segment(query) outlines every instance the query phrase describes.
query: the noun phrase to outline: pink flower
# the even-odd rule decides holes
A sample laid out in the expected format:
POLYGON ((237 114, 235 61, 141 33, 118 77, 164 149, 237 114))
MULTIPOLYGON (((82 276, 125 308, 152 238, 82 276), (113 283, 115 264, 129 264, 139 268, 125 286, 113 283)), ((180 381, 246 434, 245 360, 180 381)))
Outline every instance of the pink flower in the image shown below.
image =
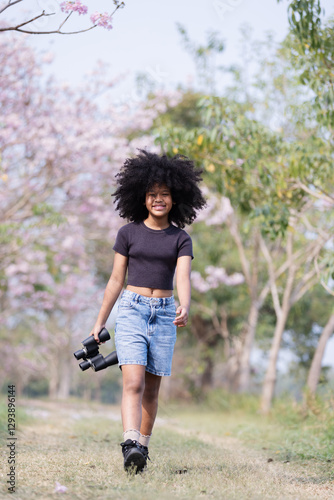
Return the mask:
POLYGON ((233 208, 229 199, 229 198, 223 196, 219 198, 214 195, 209 195, 207 202, 207 207, 203 210, 202 210, 197 219, 199 221, 205 221, 206 225, 220 225, 224 223, 229 216, 233 214, 233 208))
POLYGON ((68 13, 72 11, 78 12, 79 15, 83 14, 87 14, 88 10, 87 6, 83 5, 80 0, 76 0, 74 1, 65 1, 60 4, 60 5, 62 12, 68 13))
POLYGON ((218 268, 214 266, 208 266, 205 268, 206 276, 205 280, 198 271, 191 271, 191 277, 192 283, 194 288, 201 293, 205 293, 211 290, 218 288, 220 284, 224 284, 227 286, 235 286, 244 283, 244 276, 240 273, 234 273, 228 276, 224 268, 218 268))
POLYGON ((245 282, 245 278, 244 278, 243 274, 239 273, 234 273, 231 275, 226 277, 225 282, 226 285, 229 286, 235 286, 241 284, 245 282))
POLYGON ((112 18, 108 13, 104 13, 94 12, 90 17, 91 22, 95 25, 103 27, 109 30, 112 29, 112 24, 111 26, 112 18))
POLYGON ((196 271, 192 271, 191 274, 191 278, 193 286, 193 287, 201 293, 205 293, 209 291, 210 290, 210 286, 202 277, 200 273, 196 271))
POLYGON ((57 493, 65 493, 67 491, 67 487, 62 485, 57 481, 56 482, 56 486, 54 492, 57 493))

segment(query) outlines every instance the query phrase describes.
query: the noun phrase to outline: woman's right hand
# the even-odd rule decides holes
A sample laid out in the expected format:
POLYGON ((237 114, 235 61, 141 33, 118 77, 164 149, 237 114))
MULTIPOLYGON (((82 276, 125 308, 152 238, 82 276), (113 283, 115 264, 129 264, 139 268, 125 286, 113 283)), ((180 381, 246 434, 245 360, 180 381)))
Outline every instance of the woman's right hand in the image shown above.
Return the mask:
POLYGON ((98 324, 97 326, 96 324, 90 334, 91 335, 93 335, 97 343, 100 344, 99 338, 98 336, 101 331, 105 326, 106 325, 100 325, 98 324))

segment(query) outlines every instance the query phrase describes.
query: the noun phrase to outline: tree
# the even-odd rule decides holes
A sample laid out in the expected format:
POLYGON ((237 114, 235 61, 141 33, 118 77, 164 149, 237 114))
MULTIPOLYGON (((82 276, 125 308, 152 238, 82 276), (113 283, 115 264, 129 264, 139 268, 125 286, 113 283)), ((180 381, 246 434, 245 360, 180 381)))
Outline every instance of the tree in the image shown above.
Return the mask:
MULTIPOLYGON (((300 259, 302 251, 299 246, 283 262, 272 254, 271 259, 277 266, 274 271, 275 280, 280 280, 292 261, 298 256, 300 269, 305 265, 310 282, 300 282, 296 289, 311 286, 322 274, 324 283, 330 275, 330 263, 333 259, 329 244, 331 237, 330 213, 319 218, 317 222, 310 222, 310 214, 324 212, 326 207, 330 210, 333 204, 332 192, 333 174, 332 163, 333 149, 323 122, 316 121, 317 112, 307 88, 303 93, 304 82, 298 80, 299 74, 295 65, 291 63, 291 48, 296 42, 290 39, 259 63, 259 70, 254 85, 244 86, 243 70, 233 68, 235 85, 229 88, 223 97, 207 96, 201 100, 202 124, 191 130, 180 127, 160 127, 157 135, 162 144, 179 152, 192 155, 205 169, 205 179, 211 189, 230 199, 236 214, 226 220, 239 252, 242 268, 251 298, 253 290, 257 290, 253 297, 254 311, 248 322, 254 328, 248 328, 243 351, 244 369, 243 380, 249 380, 249 352, 256 326, 259 308, 263 306, 263 300, 254 300, 260 296, 264 300, 268 293, 274 291, 269 281, 263 282, 262 289, 256 289, 256 265, 249 264, 259 262, 259 242, 255 235, 263 232, 261 242, 267 241, 265 249, 275 250, 269 239, 277 240, 277 249, 282 248, 282 241, 291 223, 293 228, 298 227, 297 245, 303 244, 300 238, 304 232, 313 231, 320 246, 316 249, 311 242, 304 241, 304 264, 300 259), (247 214, 253 222, 246 225, 247 232, 242 238, 240 228, 244 224, 242 214, 247 214), (254 256, 249 260, 249 237, 251 233, 254 240, 254 256), (309 260, 307 253, 309 249, 312 255, 309 260)), ((292 268, 288 283, 292 283, 294 274, 292 268)), ((280 339, 273 349, 278 352, 280 339)), ((285 322, 279 312, 281 327, 285 322)), ((257 53, 261 54, 262 47, 259 43, 257 53)), ((268 259, 266 265, 269 273, 268 259)))
MULTIPOLYGON (((11 31, 15 31, 28 34, 60 34, 65 35, 81 33, 85 32, 100 26, 109 30, 112 29, 112 17, 118 9, 123 8, 125 5, 123 1, 113 0, 115 8, 111 14, 95 12, 91 14, 90 19, 92 26, 83 29, 72 31, 62 31, 63 26, 68 22, 74 12, 78 13, 80 15, 84 15, 88 13, 88 7, 81 2, 81 0, 65 0, 60 5, 60 11, 65 14, 65 15, 56 27, 48 30, 44 30, 40 31, 37 27, 45 25, 46 18, 53 16, 59 13, 59 9, 58 4, 52 6, 53 12, 46 12, 44 9, 39 15, 34 15, 23 21, 17 24, 12 26, 5 22, 0 25, 0 32, 11 31)), ((25 0, 8 0, 6 4, 0 8, 0 15, 10 8, 17 4, 21 3, 25 0)))
MULTIPOLYGON (((288 12, 291 31, 284 44, 286 55, 297 72, 300 82, 310 93, 313 113, 309 112, 309 119, 315 119, 321 126, 320 135, 323 139, 314 145, 315 157, 305 165, 303 156, 298 163, 299 178, 296 178, 295 186, 315 198, 323 209, 333 214, 334 201, 333 190, 334 186, 333 161, 334 93, 333 65, 334 59, 334 26, 332 18, 324 24, 320 0, 314 0, 307 2, 300 2, 295 0, 290 2, 288 12), (319 161, 322 157, 322 165, 319 169, 319 161)), ((331 315, 327 324, 324 328, 314 356, 308 377, 307 385, 311 393, 314 394, 318 382, 324 350, 331 333, 331 315)), ((334 270, 334 263, 333 252, 329 246, 320 261, 315 261, 319 280, 322 285, 330 294, 334 295, 331 283, 334 270)))
MULTIPOLYGON (((331 237, 330 224, 326 227, 324 223, 326 219, 322 214, 320 218, 322 225, 310 224, 307 217, 316 210, 320 214, 312 197, 307 197, 302 190, 295 187, 295 194, 291 195, 296 178, 292 176, 292 166, 297 150, 307 164, 311 163, 314 139, 326 147, 323 140, 314 138, 313 133, 305 141, 305 129, 302 139, 288 137, 286 141, 283 133, 275 133, 267 129, 256 119, 248 118, 247 111, 241 114, 241 109, 251 105, 234 103, 225 98, 209 97, 201 100, 204 126, 190 130, 177 128, 161 130, 160 141, 167 147, 174 148, 177 143, 179 153, 189 154, 206 167, 205 180, 210 188, 230 199, 235 213, 226 218, 226 222, 238 249, 243 272, 248 287, 251 304, 247 330, 244 339, 243 357, 245 365, 243 380, 249 380, 249 355, 257 322, 258 312, 267 295, 271 290, 277 316, 277 321, 264 390, 263 410, 268 411, 274 392, 277 356, 288 313, 293 303, 300 298, 318 279, 314 261, 318 258, 331 237), (268 277, 259 289, 258 276, 259 248, 265 257, 268 277), (288 275, 282 306, 279 302, 276 282, 287 271, 288 275), (255 256, 251 273, 245 245, 250 246, 249 229, 253 231, 255 256), (245 214, 251 222, 247 223, 248 231, 243 242, 238 229, 238 218, 245 214), (317 236, 309 242, 304 237, 304 247, 301 249, 301 237, 311 226, 317 236), (297 249, 293 249, 292 231, 299 233, 297 249), (287 243, 286 251, 281 247, 286 237, 287 243), (294 285, 298 269, 301 276, 294 285), (276 242, 269 246, 271 239, 276 242)), ((327 162, 326 157, 320 156, 320 161, 327 162)), ((217 220, 216 206, 212 212, 217 220)))
POLYGON ((262 240, 262 250, 267 260, 270 280, 270 287, 277 321, 275 327, 271 348, 269 354, 269 359, 262 390, 261 409, 264 414, 269 412, 274 395, 276 379, 276 368, 279 350, 291 307, 309 290, 318 282, 316 271, 312 265, 312 260, 317 257, 324 246, 331 239, 329 234, 324 241, 321 235, 315 242, 311 241, 308 245, 304 245, 302 252, 294 252, 293 248, 294 244, 294 237, 293 232, 296 226, 290 226, 290 230, 286 239, 286 258, 287 270, 285 283, 281 283, 279 288, 275 277, 274 261, 269 252, 267 247, 262 240), (282 292, 278 293, 280 288, 282 292))
MULTIPOLYGON (((286 212, 273 187, 269 169, 274 154, 279 151, 280 144, 275 135, 266 131, 262 125, 253 120, 246 118, 248 105, 238 104, 226 98, 206 98, 201 101, 202 122, 205 126, 187 131, 176 128, 167 131, 163 129, 160 137, 167 147, 174 147, 177 143, 179 152, 188 154, 196 159, 198 163, 203 162, 206 169, 204 178, 208 186, 216 196, 229 199, 232 204, 231 211, 228 217, 224 217, 219 204, 212 203, 211 212, 203 214, 207 224, 217 225, 226 223, 237 248, 243 273, 247 285, 250 301, 248 318, 244 328, 244 348, 241 363, 241 386, 244 390, 249 382, 250 367, 249 362, 259 311, 269 291, 266 278, 262 286, 264 289, 262 293, 259 283, 259 227, 250 222, 249 215, 254 205, 258 208, 261 215, 260 203, 266 210, 266 200, 269 199, 284 209, 279 212, 283 222, 286 212), (239 225, 245 223, 245 243, 241 237, 239 225), (251 257, 248 249, 250 234, 254 243, 251 247, 253 251, 251 257), (166 139, 165 133, 170 134, 166 139)), ((266 226, 268 231, 275 231, 275 224, 279 228, 280 219, 271 227, 266 226)))
MULTIPOLYGON (((94 222, 95 232, 115 234, 118 222, 111 203, 103 204, 100 193, 106 193, 106 179, 115 164, 115 156, 124 152, 126 144, 117 131, 114 122, 104 120, 93 97, 101 85, 96 79, 89 81, 82 95, 51 80, 41 84, 42 57, 37 57, 24 41, 3 36, 0 43, 2 73, 0 146, 2 175, 0 196, 2 209, 1 234, 0 296, 2 305, 1 328, 7 347, 13 351, 17 348, 17 340, 7 332, 18 330, 20 323, 25 326, 20 337, 25 349, 21 350, 22 360, 29 359, 30 375, 39 370, 49 357, 50 363, 60 358, 68 361, 68 343, 72 340, 78 318, 88 306, 88 294, 97 286, 89 270, 94 264, 87 250, 86 237, 90 233, 89 218, 94 222), (73 296, 86 289, 86 297, 76 301, 73 296), (47 336, 44 321, 54 325, 47 336), (65 291, 73 299, 64 300, 65 291), (84 218, 85 211, 91 214, 84 218), (34 345, 38 346, 34 354, 34 345)), ((65 377, 68 383, 70 376, 60 365, 57 373, 50 371, 50 384, 55 386, 55 377, 60 378, 56 390, 65 395, 65 377)), ((7 365, 7 376, 15 369, 16 356, 11 356, 11 370, 7 365)), ((105 82, 104 89, 113 83, 105 82)))
POLYGON ((8 354, 6 361, 6 376, 20 377, 16 366, 25 366, 25 382, 44 371, 52 395, 67 397, 70 388, 72 364, 69 359, 80 341, 85 337, 94 319, 99 296, 104 287, 112 266, 111 244, 122 221, 115 211, 111 196, 115 183, 115 175, 126 157, 144 144, 149 147, 152 142, 149 136, 129 140, 128 135, 133 127, 144 131, 150 128, 158 110, 165 110, 169 99, 168 94, 150 103, 138 103, 125 113, 108 100, 107 92, 115 84, 106 78, 101 68, 87 78, 84 86, 77 89, 62 85, 52 79, 42 80, 44 56, 37 56, 23 39, 18 39, 7 35, 0 38, 0 62, 2 70, 0 105, 2 112, 0 124, 0 145, 1 173, 0 200, 2 211, 0 230, 0 299, 1 303, 0 332, 8 354), (102 93, 105 99, 102 106, 98 98, 102 93), (46 360, 51 370, 46 370, 46 360), (110 244, 106 252, 106 240, 110 244))

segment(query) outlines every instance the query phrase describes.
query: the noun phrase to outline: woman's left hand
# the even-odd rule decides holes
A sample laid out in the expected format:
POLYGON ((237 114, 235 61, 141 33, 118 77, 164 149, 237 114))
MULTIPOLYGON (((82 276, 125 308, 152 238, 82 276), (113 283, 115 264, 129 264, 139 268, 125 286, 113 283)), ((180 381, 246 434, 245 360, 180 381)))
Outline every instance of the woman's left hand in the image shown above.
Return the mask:
POLYGON ((186 326, 188 319, 188 312, 187 308, 186 308, 181 305, 177 308, 176 313, 176 314, 180 316, 175 317, 177 318, 172 322, 178 327, 182 327, 186 326))

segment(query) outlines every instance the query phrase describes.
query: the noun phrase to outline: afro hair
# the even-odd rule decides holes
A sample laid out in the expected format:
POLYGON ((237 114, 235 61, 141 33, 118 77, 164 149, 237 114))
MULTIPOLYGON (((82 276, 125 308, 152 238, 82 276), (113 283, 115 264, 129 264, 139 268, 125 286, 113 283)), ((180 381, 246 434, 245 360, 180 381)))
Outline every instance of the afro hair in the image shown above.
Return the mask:
POLYGON ((139 150, 139 154, 133 158, 128 158, 119 172, 116 176, 117 182, 117 188, 114 194, 116 207, 120 216, 131 222, 139 222, 144 220, 149 216, 145 203, 146 192, 156 184, 165 185, 170 189, 173 201, 173 206, 169 214, 169 222, 174 223, 177 227, 182 228, 192 223, 196 217, 196 212, 205 206, 206 202, 198 185, 201 180, 202 170, 195 168, 193 161, 182 155, 177 155, 171 158, 164 154, 160 155, 143 150, 139 150))

